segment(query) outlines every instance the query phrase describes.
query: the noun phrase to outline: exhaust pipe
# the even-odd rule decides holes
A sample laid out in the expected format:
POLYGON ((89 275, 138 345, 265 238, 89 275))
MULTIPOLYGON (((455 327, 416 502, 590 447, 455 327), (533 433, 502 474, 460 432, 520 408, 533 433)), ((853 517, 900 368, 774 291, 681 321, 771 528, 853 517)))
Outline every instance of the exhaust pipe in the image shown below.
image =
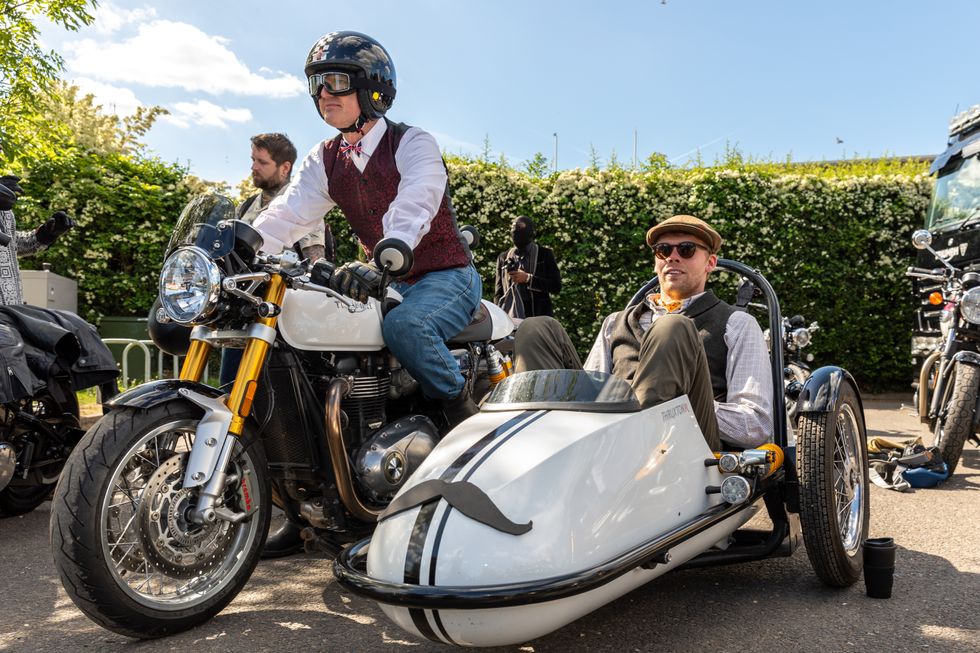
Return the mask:
POLYGON ((353 516, 362 521, 375 523, 382 510, 369 509, 358 497, 354 487, 347 455, 344 445, 341 421, 341 399, 352 389, 347 379, 337 378, 332 381, 328 387, 325 404, 325 422, 328 448, 330 453, 333 471, 342 503, 353 516))
POLYGON ((918 393, 917 397, 918 401, 917 405, 920 421, 926 424, 929 420, 929 377, 934 364, 941 355, 941 351, 934 351, 925 359, 920 369, 918 393))

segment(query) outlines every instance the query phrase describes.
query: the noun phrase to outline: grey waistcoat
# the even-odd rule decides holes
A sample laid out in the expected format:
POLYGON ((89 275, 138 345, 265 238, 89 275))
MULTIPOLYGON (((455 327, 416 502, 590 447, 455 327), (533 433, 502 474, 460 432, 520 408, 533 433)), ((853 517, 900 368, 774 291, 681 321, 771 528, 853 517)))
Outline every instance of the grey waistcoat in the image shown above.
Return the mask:
MULTIPOLYGON (((714 399, 724 401, 727 396, 727 345, 724 337, 728 320, 735 309, 715 296, 712 291, 708 291, 680 312, 693 320, 703 343, 710 374, 714 399)), ((620 312, 611 329, 610 347, 613 375, 631 383, 639 364, 640 345, 645 334, 639 324, 638 318, 642 310, 647 310, 642 302, 631 308, 620 312)))

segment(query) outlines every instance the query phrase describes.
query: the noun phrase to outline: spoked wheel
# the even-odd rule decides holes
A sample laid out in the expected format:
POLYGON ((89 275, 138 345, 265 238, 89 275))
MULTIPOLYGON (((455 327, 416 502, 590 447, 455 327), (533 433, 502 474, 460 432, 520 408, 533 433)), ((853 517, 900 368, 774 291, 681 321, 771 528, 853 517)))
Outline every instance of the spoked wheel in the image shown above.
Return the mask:
POLYGON ((939 448, 941 457, 947 466, 948 473, 952 475, 958 464, 965 442, 973 433, 974 416, 980 382, 980 369, 970 364, 957 363, 955 368, 952 389, 942 409, 943 415, 935 421, 933 436, 933 445, 939 448))
POLYGON ((805 546, 814 571, 825 584, 837 587, 849 586, 859 578, 863 566, 862 543, 866 539, 869 525, 869 484, 866 434, 863 412, 854 389, 845 381, 836 405, 831 411, 802 413, 799 418, 799 462, 801 518, 805 546))
POLYGON ((54 497, 51 524, 51 537, 55 560, 67 593, 90 618, 112 631, 138 638, 152 638, 186 630, 214 616, 236 596, 252 573, 267 532, 270 515, 270 492, 264 452, 254 433, 246 433, 236 446, 223 495, 223 508, 248 515, 238 523, 220 518, 211 523, 199 524, 190 519, 200 488, 183 488, 184 474, 200 416, 199 409, 183 402, 173 402, 145 410, 121 408, 104 417, 84 438, 69 460, 54 497))
MULTIPOLYGON (((17 516, 31 512, 45 501, 54 489, 62 464, 55 456, 55 462, 43 468, 29 473, 26 479, 16 478, 0 492, 0 518, 17 516)), ((21 410, 42 420, 49 421, 56 431, 65 432, 65 429, 78 428, 79 410, 77 398, 66 379, 61 393, 67 398, 67 405, 62 406, 46 388, 36 396, 22 402, 21 410)), ((39 441, 49 450, 61 444, 46 442, 47 435, 42 435, 39 441)))

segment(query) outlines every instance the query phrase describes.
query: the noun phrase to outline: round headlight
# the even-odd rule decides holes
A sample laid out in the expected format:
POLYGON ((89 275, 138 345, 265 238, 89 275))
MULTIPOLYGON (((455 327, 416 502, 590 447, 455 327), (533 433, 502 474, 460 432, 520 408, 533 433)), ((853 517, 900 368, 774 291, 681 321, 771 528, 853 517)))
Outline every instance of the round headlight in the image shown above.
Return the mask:
POLYGON ((220 292, 221 273, 216 263, 201 249, 192 246, 178 249, 166 260, 160 273, 159 292, 161 304, 168 316, 174 321, 185 324, 199 324, 212 313, 216 307, 220 292))
POLYGON ((801 349, 807 346, 811 340, 811 334, 807 328, 798 328, 793 331, 791 337, 796 347, 801 349))
POLYGON ((960 310, 963 317, 969 322, 973 324, 980 324, 980 287, 975 287, 966 292, 963 296, 960 303, 960 310))

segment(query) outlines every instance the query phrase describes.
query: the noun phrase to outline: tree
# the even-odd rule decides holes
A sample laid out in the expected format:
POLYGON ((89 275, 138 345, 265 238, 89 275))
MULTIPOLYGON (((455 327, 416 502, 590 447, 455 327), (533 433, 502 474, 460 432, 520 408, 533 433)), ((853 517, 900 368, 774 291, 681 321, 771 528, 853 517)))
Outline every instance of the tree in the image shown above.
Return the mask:
POLYGON ((537 178, 547 178, 551 173, 551 164, 549 159, 542 152, 536 152, 534 156, 523 164, 522 168, 530 177, 537 178))
POLYGON ((95 0, 0 0, 0 161, 9 164, 23 156, 38 158, 52 151, 52 145, 46 137, 48 130, 37 110, 52 91, 59 73, 63 68, 63 60, 56 52, 43 50, 39 42, 39 32, 34 21, 39 15, 70 31, 77 31, 81 26, 92 24, 93 18, 88 10, 95 7, 95 0))

